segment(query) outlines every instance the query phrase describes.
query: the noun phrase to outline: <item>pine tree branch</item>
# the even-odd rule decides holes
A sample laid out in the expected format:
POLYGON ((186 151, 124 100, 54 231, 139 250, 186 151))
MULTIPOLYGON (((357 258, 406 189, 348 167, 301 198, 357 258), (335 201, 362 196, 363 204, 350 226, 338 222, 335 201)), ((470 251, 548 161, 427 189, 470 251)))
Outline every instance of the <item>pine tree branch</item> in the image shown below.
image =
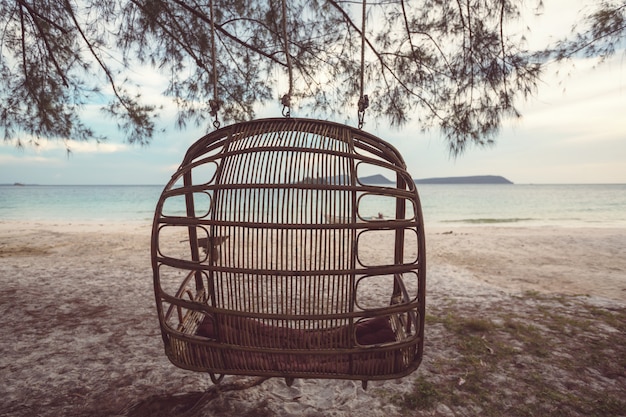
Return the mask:
MULTIPOLYGON (((55 56, 54 50, 46 33, 41 26, 39 22, 39 14, 34 11, 24 0, 18 0, 18 4, 20 5, 20 14, 23 19, 22 6, 28 13, 32 19, 31 21, 45 45, 48 55, 47 57, 51 60, 56 71, 63 83, 65 87, 70 87, 65 72, 61 68, 55 56)), ((22 36, 24 40, 24 26, 22 26, 22 36)), ((22 19, 22 24, 24 24, 24 20, 22 19)), ((49 23, 48 19, 44 20, 49 23)), ((58 27, 55 23, 54 27, 58 27)))
MULTIPOLYGON (((223 24, 214 21, 214 28, 230 39, 261 56, 262 56, 279 65, 286 67, 286 63, 279 60, 271 54, 269 54, 262 50, 244 41, 233 35, 223 27, 223 24)), ((211 22, 210 17, 209 17, 190 6, 184 1, 180 0, 175 0, 175 3, 191 13, 198 18, 203 21, 210 24, 211 22)))
POLYGON ((93 45, 84 32, 74 13, 69 0, 65 0, 65 4, 69 15, 75 27, 81 38, 89 50, 92 56, 97 62, 104 73, 114 94, 122 106, 129 112, 131 111, 127 104, 125 99, 121 96, 116 83, 110 70, 97 53, 93 45))

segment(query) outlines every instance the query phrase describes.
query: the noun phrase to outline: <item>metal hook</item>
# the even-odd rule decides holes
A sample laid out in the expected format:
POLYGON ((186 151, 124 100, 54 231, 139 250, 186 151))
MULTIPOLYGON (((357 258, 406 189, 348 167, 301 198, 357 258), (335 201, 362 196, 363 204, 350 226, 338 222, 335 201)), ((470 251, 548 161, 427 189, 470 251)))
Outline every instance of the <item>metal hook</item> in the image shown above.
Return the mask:
POLYGON ((209 105, 211 109, 209 114, 215 118, 213 122, 214 129, 218 129, 220 127, 220 123, 218 119, 218 113, 221 107, 221 101, 215 99, 211 99, 210 101, 209 99, 209 105))
POLYGON ((289 118, 290 116, 290 102, 291 102, 289 94, 285 94, 281 99, 281 103, 283 106, 282 112, 283 116, 289 118))
POLYGON ((365 111, 369 106, 369 100, 368 95, 364 95, 360 97, 358 104, 358 129, 362 129, 364 123, 364 119, 365 111))

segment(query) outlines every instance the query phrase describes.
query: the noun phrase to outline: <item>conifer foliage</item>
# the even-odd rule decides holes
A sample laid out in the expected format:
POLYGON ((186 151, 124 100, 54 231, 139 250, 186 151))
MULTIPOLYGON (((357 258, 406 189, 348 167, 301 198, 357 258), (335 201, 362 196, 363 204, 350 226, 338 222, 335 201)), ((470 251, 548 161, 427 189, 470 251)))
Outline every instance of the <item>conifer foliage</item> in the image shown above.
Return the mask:
MULTIPOLYGON (((286 0, 287 30, 282 27, 282 0, 213 0, 214 17, 212 21, 209 0, 0 0, 0 127, 5 139, 20 145, 45 139, 106 140, 83 116, 96 107, 112 118, 129 143, 148 144, 157 132, 157 118, 165 100, 149 100, 141 94, 156 83, 162 86, 162 97, 173 101, 178 109, 176 122, 181 128, 191 123, 211 127, 210 99, 221 101, 220 118, 228 122, 253 118, 259 105, 278 99, 289 89, 285 82, 289 61, 293 72, 292 103, 301 115, 348 120, 355 116, 361 85, 362 4, 358 1, 334 0, 286 0)), ((504 117, 519 116, 514 104, 536 90, 544 60, 525 48, 523 34, 509 29, 508 23, 520 17, 520 2, 511 0, 368 0, 363 79, 364 91, 369 97, 368 118, 382 117, 396 127, 416 119, 424 129, 438 128, 447 140, 451 153, 459 154, 470 145, 484 145, 492 143, 504 117)), ((611 54, 624 31, 624 4, 605 2, 598 6, 599 13, 590 15, 591 31, 546 50, 545 55, 564 57, 582 50, 592 53, 611 54)))

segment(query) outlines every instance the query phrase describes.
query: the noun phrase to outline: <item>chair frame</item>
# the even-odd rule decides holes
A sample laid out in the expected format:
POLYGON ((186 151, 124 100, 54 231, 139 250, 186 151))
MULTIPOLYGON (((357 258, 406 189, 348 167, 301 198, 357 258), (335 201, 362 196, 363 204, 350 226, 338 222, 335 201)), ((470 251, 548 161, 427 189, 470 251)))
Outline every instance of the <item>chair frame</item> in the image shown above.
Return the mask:
POLYGON ((423 354, 426 274, 424 226, 418 193, 399 151, 378 137, 349 126, 315 119, 276 118, 237 123, 212 132, 190 146, 182 162, 158 200, 153 223, 151 252, 156 304, 166 355, 173 364, 184 369, 209 373, 214 383, 224 375, 242 375, 293 378, 324 378, 362 380, 380 380, 404 377, 419 367, 423 354), (360 179, 367 170, 379 170, 393 177, 392 184, 367 184, 360 179), (367 203, 374 200, 388 202, 392 213, 381 219, 366 212, 367 203), (371 250, 380 240, 385 257, 381 262, 371 250), (381 297, 370 295, 382 291, 381 297))

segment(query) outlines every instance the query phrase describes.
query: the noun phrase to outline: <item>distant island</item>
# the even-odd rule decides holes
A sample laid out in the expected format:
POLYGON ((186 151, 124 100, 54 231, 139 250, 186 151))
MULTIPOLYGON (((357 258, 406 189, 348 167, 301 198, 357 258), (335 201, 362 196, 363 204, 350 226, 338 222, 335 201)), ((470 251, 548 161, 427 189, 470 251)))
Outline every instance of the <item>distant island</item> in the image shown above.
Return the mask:
POLYGON ((489 175, 483 175, 479 176, 473 176, 451 177, 428 178, 422 179, 416 179, 414 180, 416 184, 514 184, 511 181, 501 176, 489 175))
POLYGON ((384 176, 379 174, 375 174, 377 175, 373 175, 359 178, 359 182, 362 184, 369 185, 377 185, 390 184, 395 184, 384 176))
POLYGON ((329 180, 325 178, 315 177, 306 177, 305 179, 298 182, 296 183, 299 184, 329 184, 330 182, 329 180))
MULTIPOLYGON (((514 184, 511 181, 501 176, 489 175, 483 175, 479 176, 444 177, 433 178, 414 179, 415 184, 514 184)), ((362 184, 371 185, 388 185, 395 184, 384 176, 379 174, 373 175, 359 178, 359 180, 362 184)))

